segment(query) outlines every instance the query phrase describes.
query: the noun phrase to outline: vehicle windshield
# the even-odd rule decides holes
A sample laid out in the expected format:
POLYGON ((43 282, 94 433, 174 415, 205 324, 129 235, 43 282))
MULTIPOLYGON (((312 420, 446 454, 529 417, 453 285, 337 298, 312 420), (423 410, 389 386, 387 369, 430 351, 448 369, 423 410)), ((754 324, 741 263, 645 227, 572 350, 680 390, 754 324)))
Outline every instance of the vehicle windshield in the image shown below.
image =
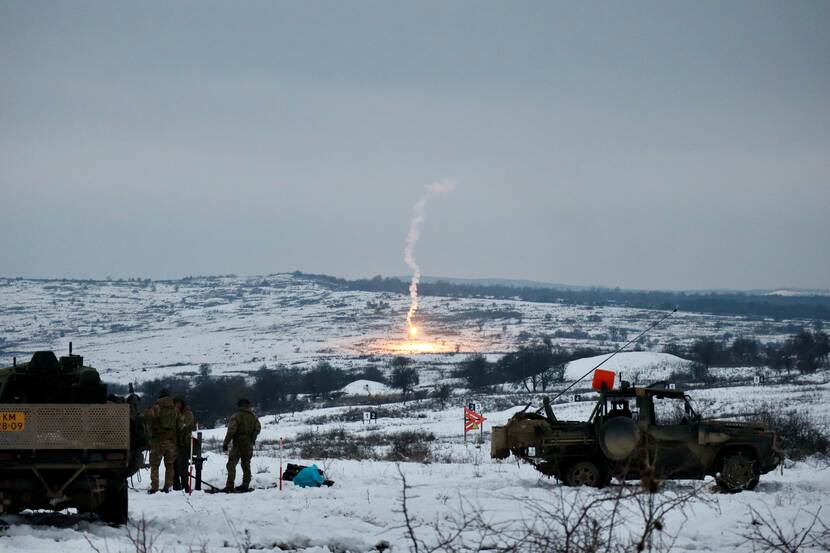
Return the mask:
POLYGON ((689 400, 688 396, 678 397, 662 396, 656 395, 653 399, 655 422, 658 425, 668 425, 685 424, 696 418, 696 414, 689 400))
POLYGON ((607 397, 604 403, 599 401, 589 418, 589 422, 593 421, 597 415, 601 415, 606 418, 610 418, 618 416, 623 416, 634 420, 638 420, 639 414, 636 397, 632 396, 619 396, 607 397))
POLYGON ((684 395, 684 399, 688 409, 689 416, 692 418, 698 418, 699 416, 697 411, 692 400, 689 395, 684 395))

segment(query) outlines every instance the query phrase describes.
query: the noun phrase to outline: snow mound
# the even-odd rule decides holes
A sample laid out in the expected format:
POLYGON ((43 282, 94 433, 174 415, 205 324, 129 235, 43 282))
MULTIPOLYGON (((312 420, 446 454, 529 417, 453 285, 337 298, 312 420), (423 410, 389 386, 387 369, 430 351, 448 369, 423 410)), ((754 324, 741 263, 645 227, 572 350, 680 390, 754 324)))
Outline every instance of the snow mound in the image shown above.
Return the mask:
MULTIPOLYGON (((602 364, 600 368, 613 371, 618 374, 622 373, 622 379, 629 381, 633 385, 641 385, 668 379, 672 373, 680 371, 688 371, 692 362, 667 353, 647 352, 624 352, 616 355, 606 363, 602 364)), ((606 358, 608 354, 584 358, 573 361, 567 364, 565 370, 565 380, 575 380, 579 378, 606 358)))
POLYGON ((364 379, 360 379, 350 383, 341 389, 344 395, 361 396, 390 394, 392 391, 389 387, 382 383, 364 379))

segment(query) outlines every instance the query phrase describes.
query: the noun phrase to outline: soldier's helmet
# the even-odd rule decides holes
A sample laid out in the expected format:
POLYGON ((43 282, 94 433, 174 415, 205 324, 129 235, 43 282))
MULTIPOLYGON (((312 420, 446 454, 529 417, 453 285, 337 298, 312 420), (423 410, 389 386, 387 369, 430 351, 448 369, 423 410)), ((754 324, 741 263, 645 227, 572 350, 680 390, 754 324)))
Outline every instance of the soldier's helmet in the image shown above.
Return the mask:
POLYGON ((170 396, 170 392, 166 389, 163 389, 159 391, 158 397, 159 399, 170 396))
POLYGON ((179 395, 173 397, 173 401, 175 405, 177 403, 182 405, 183 407, 186 406, 186 402, 183 396, 179 395))
POLYGON ((250 407, 250 402, 247 398, 243 397, 241 397, 237 402, 237 406, 240 407, 250 407))

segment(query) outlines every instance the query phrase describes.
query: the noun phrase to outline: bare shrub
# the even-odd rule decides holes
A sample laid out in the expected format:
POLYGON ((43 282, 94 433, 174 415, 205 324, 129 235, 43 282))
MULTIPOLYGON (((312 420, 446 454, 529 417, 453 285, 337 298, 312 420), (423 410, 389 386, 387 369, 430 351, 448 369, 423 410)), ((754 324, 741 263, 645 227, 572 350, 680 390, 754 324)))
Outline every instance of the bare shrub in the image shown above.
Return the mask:
MULTIPOLYGON (((130 549, 136 553, 158 553, 161 551, 157 545, 157 541, 164 530, 152 529, 153 519, 148 520, 143 514, 138 520, 129 520, 126 525, 126 537, 133 547, 130 549)), ((97 553, 102 553, 101 549, 92 541, 88 534, 84 533, 83 535, 91 549, 97 553)), ((105 551, 110 551, 105 541, 105 551)))
POLYGON ((804 413, 794 409, 786 410, 765 404, 754 414, 757 419, 765 423, 776 432, 779 447, 789 459, 800 460, 815 454, 826 455, 830 454, 830 437, 820 428, 804 413))
POLYGON ((750 518, 742 535, 752 547, 754 552, 769 553, 797 553, 805 548, 814 548, 822 550, 830 550, 830 526, 819 518, 821 508, 814 512, 799 510, 793 518, 783 525, 774 516, 771 510, 767 507, 767 515, 762 514, 750 506, 750 518))
POLYGON ((342 459, 376 459, 375 453, 362 436, 348 434, 344 429, 340 428, 321 433, 305 432, 297 435, 293 444, 300 447, 300 456, 307 459, 327 459, 331 458, 342 459))
POLYGON ((714 505, 715 500, 703 496, 704 484, 672 487, 653 494, 637 486, 624 484, 601 491, 570 491, 563 488, 546 499, 506 498, 518 502, 522 507, 516 518, 496 521, 489 513, 469 501, 460 499, 455 515, 446 516, 429 523, 416 519, 406 504, 413 495, 414 487, 409 485, 399 466, 402 485, 400 508, 396 511, 403 516, 404 523, 400 528, 404 529, 412 551, 420 553, 446 552, 543 553, 607 553, 619 551, 671 551, 681 527, 668 529, 665 522, 669 513, 678 512, 684 515, 694 505, 714 505))
POLYGON ((350 433, 341 427, 324 432, 305 432, 297 435, 291 444, 291 448, 299 448, 299 456, 306 459, 372 459, 377 460, 381 458, 398 461, 426 462, 430 459, 431 451, 430 444, 436 440, 433 433, 414 431, 405 431, 397 433, 350 433), (378 449, 389 449, 385 455, 378 455, 378 449))
POLYGON ((431 454, 430 442, 434 442, 436 438, 433 433, 418 431, 405 431, 394 435, 390 435, 390 440, 391 448, 386 457, 388 460, 401 461, 425 462, 430 460, 431 454))

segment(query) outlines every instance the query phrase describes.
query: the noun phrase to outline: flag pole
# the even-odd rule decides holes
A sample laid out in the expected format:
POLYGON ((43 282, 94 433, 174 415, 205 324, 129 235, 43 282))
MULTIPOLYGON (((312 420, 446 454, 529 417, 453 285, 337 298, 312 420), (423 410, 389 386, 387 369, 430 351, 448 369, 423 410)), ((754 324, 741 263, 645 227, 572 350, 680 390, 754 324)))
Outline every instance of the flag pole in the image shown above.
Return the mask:
POLYGON ((279 490, 282 491, 283 489, 283 437, 280 437, 279 444, 279 457, 280 461, 279 466, 279 490))

